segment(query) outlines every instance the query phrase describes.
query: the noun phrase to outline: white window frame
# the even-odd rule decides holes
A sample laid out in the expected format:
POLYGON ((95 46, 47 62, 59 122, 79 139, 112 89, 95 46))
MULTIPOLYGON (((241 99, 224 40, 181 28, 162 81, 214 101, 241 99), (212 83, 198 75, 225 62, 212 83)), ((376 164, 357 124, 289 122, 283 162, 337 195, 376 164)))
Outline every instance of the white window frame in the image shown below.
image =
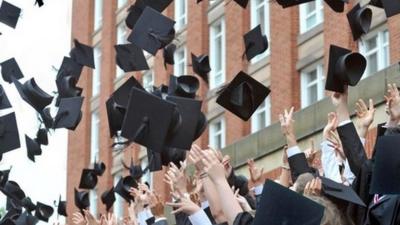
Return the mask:
MULTIPOLYGON (((270 13, 269 0, 261 0, 261 4, 260 2, 257 6, 257 0, 251 0, 250 8, 251 10, 251 29, 255 28, 256 26, 261 25, 261 28, 263 32, 267 37, 269 41, 272 40, 268 37, 270 37, 270 13), (264 14, 264 21, 259 21, 258 18, 259 18, 257 14, 261 10, 262 10, 264 14)), ((259 61, 265 57, 270 54, 270 47, 263 53, 258 55, 251 60, 251 63, 255 63, 259 61)), ((270 45, 272 43, 269 43, 269 47, 270 45)))
POLYGON ((224 84, 226 79, 225 74, 225 67, 226 61, 225 63, 226 55, 226 37, 225 22, 225 18, 223 17, 210 25, 210 64, 212 69, 210 73, 210 89, 212 89, 224 84), (213 56, 217 55, 216 52, 217 50, 215 44, 215 39, 219 38, 220 37, 222 41, 221 52, 221 69, 222 70, 218 71, 215 70, 216 66, 216 61, 214 57, 213 56), (216 33, 216 26, 221 26, 221 31, 218 33, 216 33), (216 81, 217 76, 221 76, 221 81, 217 84, 216 81))
POLYGON ((226 144, 226 129, 224 116, 219 118, 212 120, 209 127, 209 140, 210 146, 218 150, 219 146, 216 146, 215 137, 219 135, 221 135, 221 148, 224 148, 226 144), (221 128, 220 130, 216 130, 216 125, 217 123, 221 123, 221 128))
POLYGON ((175 51, 174 58, 174 75, 177 76, 185 75, 187 72, 186 60, 187 58, 187 51, 185 47, 184 46, 175 51), (183 71, 181 71, 181 68, 183 68, 183 71), (179 57, 182 56, 184 57, 179 57))
MULTIPOLYGON (((113 206, 113 211, 117 219, 122 218, 123 218, 124 214, 124 200, 120 195, 116 194, 115 196, 116 198, 115 202, 113 206)), ((121 172, 117 172, 119 173, 114 174, 114 187, 118 184, 119 180, 123 177, 122 176, 121 172)))
POLYGON ((120 9, 126 5, 127 5, 128 1, 129 0, 117 0, 117 8, 120 9))
POLYGON ((325 90, 324 92, 325 86, 325 78, 323 70, 323 64, 319 64, 315 66, 301 71, 301 104, 302 108, 304 108, 316 102, 310 102, 309 98, 308 100, 309 87, 315 84, 317 84, 317 102, 325 97, 325 90), (307 78, 312 71, 316 71, 317 75, 316 79, 310 83, 307 83, 308 78, 307 78))
POLYGON ((174 1, 175 15, 175 22, 176 20, 175 29, 178 31, 185 27, 187 23, 187 17, 188 5, 188 1, 186 0, 176 0, 174 1), (183 12, 181 13, 180 14, 180 9, 183 9, 183 12))
POLYGON ((91 114, 91 145, 90 162, 93 163, 94 163, 96 159, 99 159, 99 152, 100 144, 99 146, 100 136, 100 123, 99 112, 97 111, 93 111, 91 114))
POLYGON ((389 66, 390 64, 390 46, 389 33, 387 29, 380 31, 374 35, 370 37, 366 38, 362 41, 359 42, 359 46, 360 52, 367 60, 367 67, 364 74, 363 78, 367 77, 389 66), (372 72, 370 71, 368 66, 370 62, 368 62, 368 57, 373 54, 377 53, 377 71, 372 72), (376 48, 367 51, 365 42, 369 40, 376 38, 377 43, 376 48), (387 50, 387 54, 385 57, 385 47, 387 50), (384 61, 387 56, 387 62, 384 61), (387 39, 385 41, 385 37, 386 35, 387 39))
POLYGON ((94 54, 95 68, 92 73, 92 97, 94 97, 100 94, 101 82, 101 62, 102 56, 101 45, 99 42, 94 48, 94 54))
POLYGON ((154 85, 155 80, 154 79, 154 72, 153 74, 152 70, 150 70, 143 73, 142 80, 142 84, 144 88, 148 91, 152 90, 152 88, 154 85), (148 80, 149 76, 151 79, 148 80))
POLYGON ((98 215, 97 214, 97 208, 98 200, 97 189, 94 189, 89 191, 89 200, 90 204, 89 209, 92 215, 94 215, 94 216, 96 219, 98 215))
POLYGON ((310 30, 323 22, 324 18, 323 9, 323 4, 324 4, 322 0, 316 0, 314 1, 302 4, 299 6, 300 14, 300 32, 303 33, 304 33, 310 30), (313 25, 308 27, 307 24, 307 19, 315 15, 316 17, 316 23, 313 25), (309 12, 307 12, 307 6, 310 4, 316 4, 315 9, 315 11, 309 12))
POLYGON ((271 123, 271 107, 270 96, 268 96, 265 100, 254 113, 251 118, 251 132, 254 133, 264 128, 269 126, 271 123), (264 113, 265 117, 264 119, 265 123, 260 128, 259 126, 260 124, 259 119, 259 115, 261 114, 264 113))
MULTIPOLYGON (((126 39, 127 37, 127 33, 128 31, 125 23, 123 22, 121 22, 117 27, 117 44, 126 44, 128 43, 126 39)), ((116 78, 121 77, 125 75, 125 73, 116 63, 116 78)))
POLYGON ((94 31, 95 31, 99 30, 102 26, 103 22, 103 4, 104 4, 103 0, 94 0, 94 31))

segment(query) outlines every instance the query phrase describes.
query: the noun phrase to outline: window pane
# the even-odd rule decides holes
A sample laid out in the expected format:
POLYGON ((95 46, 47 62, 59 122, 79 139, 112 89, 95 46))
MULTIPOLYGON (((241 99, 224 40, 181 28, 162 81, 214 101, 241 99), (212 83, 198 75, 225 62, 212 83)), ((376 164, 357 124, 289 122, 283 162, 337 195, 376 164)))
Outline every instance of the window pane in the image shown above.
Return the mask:
POLYGON ((313 13, 316 9, 316 3, 315 1, 311 1, 313 2, 306 3, 306 13, 308 14, 313 13))
POLYGON ((368 70, 367 70, 369 75, 378 71, 378 60, 377 53, 374 53, 370 55, 367 58, 367 62, 368 70))
POLYGON ((183 48, 181 48, 175 52, 174 59, 175 63, 174 68, 174 73, 176 76, 180 76, 185 74, 186 72, 186 56, 185 52, 186 52, 185 48, 181 47, 183 48))
POLYGON ((91 121, 91 163, 94 163, 97 158, 98 160, 99 146, 99 117, 97 112, 93 112, 92 114, 91 121))
POLYGON ((316 80, 317 78, 317 72, 318 71, 314 70, 309 73, 308 74, 307 79, 307 83, 310 83, 316 80))
POLYGON ((95 216, 96 218, 97 216, 97 195, 96 190, 91 190, 89 195, 90 205, 90 210, 91 214, 95 216))
POLYGON ((94 54, 95 66, 97 68, 93 70, 92 83, 92 97, 93 97, 99 94, 100 89, 101 75, 101 49, 100 45, 97 45, 94 49, 94 54))
POLYGON ((95 31, 99 29, 102 25, 102 18, 103 4, 103 0, 95 0, 94 5, 94 29, 95 31))
POLYGON ((317 23, 317 15, 315 14, 310 17, 306 19, 306 27, 309 28, 310 28, 316 25, 317 23))
MULTIPOLYGON (((115 198, 116 198, 115 202, 113 206, 113 211, 117 218, 118 219, 123 217, 123 201, 124 201, 120 195, 116 194, 115 193, 115 198)), ((119 174, 114 176, 114 186, 116 186, 118 182, 121 178, 121 174, 120 176, 119 174)))
POLYGON ((225 51, 224 53, 225 45, 224 47, 225 41, 225 37, 223 25, 224 21, 220 19, 220 21, 216 23, 211 26, 210 39, 210 62, 212 69, 210 75, 210 88, 214 88, 220 85, 225 81, 224 68, 225 68, 224 61, 225 55, 224 57, 225 51))
POLYGON ((311 104, 317 101, 318 99, 318 89, 317 84, 313 85, 308 88, 308 103, 311 104))
POLYGON ((117 28, 117 44, 126 44, 127 42, 127 30, 125 22, 123 22, 119 24, 117 28))
POLYGON ((377 46, 377 37, 373 37, 375 38, 372 38, 366 41, 366 48, 367 52, 368 52, 376 48, 377 46))

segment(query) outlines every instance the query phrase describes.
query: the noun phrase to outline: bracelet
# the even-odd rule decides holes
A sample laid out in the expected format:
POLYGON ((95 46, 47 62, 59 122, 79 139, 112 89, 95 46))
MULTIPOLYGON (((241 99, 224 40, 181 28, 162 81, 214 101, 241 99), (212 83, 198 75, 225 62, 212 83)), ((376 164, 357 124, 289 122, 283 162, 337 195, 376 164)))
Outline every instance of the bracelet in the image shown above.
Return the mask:
POLYGON ((291 170, 289 166, 282 165, 281 168, 287 170, 291 170))

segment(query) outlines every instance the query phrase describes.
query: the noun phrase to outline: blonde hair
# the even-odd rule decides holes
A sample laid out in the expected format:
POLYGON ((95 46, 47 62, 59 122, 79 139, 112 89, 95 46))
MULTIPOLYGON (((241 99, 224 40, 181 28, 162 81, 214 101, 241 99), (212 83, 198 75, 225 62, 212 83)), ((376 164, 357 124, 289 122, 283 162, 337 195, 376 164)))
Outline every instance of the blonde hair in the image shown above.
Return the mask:
POLYGON ((325 207, 324 215, 321 221, 321 225, 350 225, 346 220, 344 216, 341 211, 337 208, 335 204, 325 197, 321 196, 309 195, 303 195, 306 197, 316 202, 325 207))

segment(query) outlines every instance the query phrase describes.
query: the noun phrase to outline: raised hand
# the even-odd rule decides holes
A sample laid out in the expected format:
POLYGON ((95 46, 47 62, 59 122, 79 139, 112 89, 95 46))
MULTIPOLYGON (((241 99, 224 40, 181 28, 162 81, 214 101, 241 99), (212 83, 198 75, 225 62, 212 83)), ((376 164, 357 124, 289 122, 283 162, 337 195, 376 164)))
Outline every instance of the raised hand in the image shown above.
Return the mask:
POLYGON ((279 120, 280 120, 282 134, 286 136, 290 135, 294 135, 294 122, 293 117, 294 107, 291 107, 289 111, 288 112, 285 108, 284 114, 280 114, 279 116, 279 120))
POLYGON ((311 195, 320 196, 322 191, 322 182, 320 178, 314 178, 314 179, 308 182, 305 187, 304 192, 305 195, 311 195))
POLYGON ((83 213, 78 212, 74 212, 72 216, 72 220, 73 224, 78 225, 86 225, 88 224, 86 220, 82 214, 83 213))
POLYGON ((385 96, 387 108, 387 113, 389 114, 390 118, 390 122, 394 123, 391 125, 397 125, 397 124, 400 120, 400 96, 399 91, 396 84, 395 83, 393 84, 388 84, 387 96, 385 96))
POLYGON ((89 210, 84 209, 83 211, 88 225, 100 225, 102 224, 102 220, 98 220, 93 214, 91 214, 89 210))
POLYGON ((330 138, 330 133, 331 131, 335 131, 337 127, 338 123, 337 116, 335 112, 330 112, 328 115, 328 121, 325 127, 324 126, 323 135, 324 139, 326 139, 326 140, 330 138))
POLYGON ((234 192, 234 195, 239 204, 243 210, 244 211, 248 212, 252 211, 252 209, 248 202, 244 197, 239 194, 240 189, 235 190, 235 187, 232 187, 232 191, 234 192))
POLYGON ((197 170, 201 173, 203 172, 204 164, 203 166, 202 157, 203 159, 202 153, 201 155, 202 150, 198 145, 194 144, 189 152, 187 158, 188 156, 188 163, 190 163, 194 165, 197 170))
POLYGON ((164 205, 159 195, 152 193, 150 203, 150 207, 151 211, 155 218, 159 218, 164 217, 164 205))
POLYGON ((183 167, 180 168, 180 169, 176 167, 176 165, 172 163, 170 163, 170 166, 166 174, 165 175, 164 180, 170 187, 172 191, 174 191, 178 190, 183 193, 187 193, 187 182, 188 180, 184 172, 185 168, 183 167))
POLYGON ((247 162, 250 175, 251 180, 254 185, 254 186, 258 186, 263 184, 265 180, 263 175, 264 173, 264 168, 258 169, 255 164, 253 159, 249 159, 247 162))
POLYGON ((176 200, 177 198, 177 202, 173 203, 174 202, 167 202, 166 204, 172 207, 177 208, 171 212, 174 214, 182 212, 188 215, 191 215, 202 209, 188 197, 183 195, 185 194, 178 192, 176 193, 171 193, 176 200))
POLYGON ((103 221, 102 219, 103 222, 102 225, 116 225, 118 224, 116 216, 112 213, 108 213, 106 216, 101 216, 103 217, 103 221))
POLYGON ((335 92, 331 94, 331 98, 332 104, 336 107, 336 111, 338 120, 338 124, 342 122, 350 119, 350 114, 347 107, 348 107, 348 88, 346 85, 345 88, 344 93, 341 93, 335 92))
POLYGON ((340 139, 338 135, 335 131, 330 131, 330 135, 328 139, 329 143, 328 145, 335 150, 335 152, 336 156, 340 156, 339 157, 342 161, 342 162, 346 160, 346 156, 345 156, 342 144, 340 139))
POLYGON ((206 150, 202 151, 203 158, 202 160, 204 165, 204 170, 208 175, 212 181, 223 180, 225 180, 225 169, 223 165, 218 158, 217 154, 215 151, 211 150, 206 150))
POLYGON ((358 120, 358 128, 359 136, 365 138, 370 125, 371 125, 374 119, 375 111, 374 104, 372 99, 369 99, 369 106, 367 107, 366 103, 361 99, 359 99, 356 103, 356 113, 358 120))
POLYGON ((317 151, 319 151, 315 148, 315 144, 314 139, 310 139, 310 147, 304 151, 306 158, 309 164, 312 164, 316 156, 317 151))

